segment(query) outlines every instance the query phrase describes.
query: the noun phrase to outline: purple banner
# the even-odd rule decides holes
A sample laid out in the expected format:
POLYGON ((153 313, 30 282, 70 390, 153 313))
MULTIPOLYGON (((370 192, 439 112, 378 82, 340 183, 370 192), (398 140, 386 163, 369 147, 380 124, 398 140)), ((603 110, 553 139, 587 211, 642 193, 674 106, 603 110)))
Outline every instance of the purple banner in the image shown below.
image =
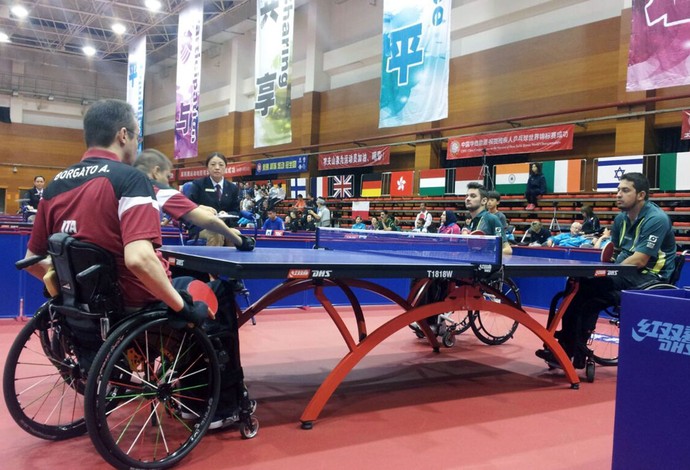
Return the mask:
POLYGON ((192 158, 198 156, 198 129, 199 107, 202 42, 203 10, 203 2, 199 0, 192 3, 179 14, 177 68, 175 130, 175 143, 174 154, 176 159, 192 158))
POLYGON ((687 46, 690 40, 690 1, 652 0, 632 0, 632 30, 630 42, 626 91, 638 91, 690 84, 690 74, 687 62, 690 57, 690 50, 687 46))

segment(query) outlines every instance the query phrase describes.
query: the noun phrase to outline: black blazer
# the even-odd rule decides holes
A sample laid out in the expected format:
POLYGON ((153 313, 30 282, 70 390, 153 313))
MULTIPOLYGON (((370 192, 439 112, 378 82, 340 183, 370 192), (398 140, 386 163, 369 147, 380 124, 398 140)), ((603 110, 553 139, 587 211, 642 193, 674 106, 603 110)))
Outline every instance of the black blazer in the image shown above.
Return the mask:
POLYGON ((223 193, 219 202, 216 196, 215 189, 209 176, 193 180, 189 197, 192 201, 199 205, 209 206, 215 208, 218 212, 223 211, 230 214, 239 215, 240 206, 239 205, 239 191, 237 186, 233 183, 225 180, 223 186, 223 193))
POLYGON ((26 191, 23 198, 28 200, 23 201, 23 207, 27 205, 31 206, 35 209, 37 209, 41 198, 39 195, 38 191, 35 187, 26 191))

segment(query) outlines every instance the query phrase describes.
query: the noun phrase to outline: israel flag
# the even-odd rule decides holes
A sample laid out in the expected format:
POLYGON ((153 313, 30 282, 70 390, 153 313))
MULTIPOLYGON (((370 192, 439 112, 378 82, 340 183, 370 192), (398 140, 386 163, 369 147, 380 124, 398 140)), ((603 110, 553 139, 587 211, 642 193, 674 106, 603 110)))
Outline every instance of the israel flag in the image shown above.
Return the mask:
POLYGON ((626 173, 635 172, 643 173, 644 156, 639 156, 617 157, 598 159, 597 180, 597 192, 614 192, 616 191, 622 175, 626 173))

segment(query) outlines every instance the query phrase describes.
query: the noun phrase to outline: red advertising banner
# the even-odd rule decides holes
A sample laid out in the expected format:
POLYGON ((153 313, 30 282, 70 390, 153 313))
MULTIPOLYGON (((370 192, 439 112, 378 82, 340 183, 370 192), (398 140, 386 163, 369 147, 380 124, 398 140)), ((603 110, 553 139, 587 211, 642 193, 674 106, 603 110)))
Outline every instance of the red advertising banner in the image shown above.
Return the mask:
POLYGON ((382 165, 386 165, 390 163, 390 147, 387 146, 383 147, 371 148, 317 155, 319 159, 318 166, 318 170, 324 170, 359 167, 364 167, 382 165))
MULTIPOLYGON (((225 175, 228 177, 242 176, 251 175, 254 166, 254 162, 241 162, 239 163, 229 163, 226 168, 225 175)), ((189 168, 183 168, 178 170, 178 181, 186 181, 200 178, 208 175, 207 167, 191 167, 189 168)))
POLYGON ((682 110, 681 131, 681 140, 690 140, 690 111, 686 110, 682 110))
POLYGON ((461 137, 448 138, 448 145, 447 160, 476 157, 485 155, 500 155, 568 150, 573 148, 574 125, 561 125, 545 127, 461 137))

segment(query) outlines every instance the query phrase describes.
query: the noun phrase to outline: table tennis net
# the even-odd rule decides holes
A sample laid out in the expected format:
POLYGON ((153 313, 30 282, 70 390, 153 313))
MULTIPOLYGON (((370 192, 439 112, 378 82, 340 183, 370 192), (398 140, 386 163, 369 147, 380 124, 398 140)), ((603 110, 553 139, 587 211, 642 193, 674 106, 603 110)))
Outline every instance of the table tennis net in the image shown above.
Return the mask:
POLYGON ((474 264, 490 264, 496 266, 501 265, 501 242, 499 236, 434 234, 409 232, 368 231, 331 228, 318 228, 316 235, 316 248, 345 251, 371 253, 412 258, 443 260, 462 262, 474 264))

